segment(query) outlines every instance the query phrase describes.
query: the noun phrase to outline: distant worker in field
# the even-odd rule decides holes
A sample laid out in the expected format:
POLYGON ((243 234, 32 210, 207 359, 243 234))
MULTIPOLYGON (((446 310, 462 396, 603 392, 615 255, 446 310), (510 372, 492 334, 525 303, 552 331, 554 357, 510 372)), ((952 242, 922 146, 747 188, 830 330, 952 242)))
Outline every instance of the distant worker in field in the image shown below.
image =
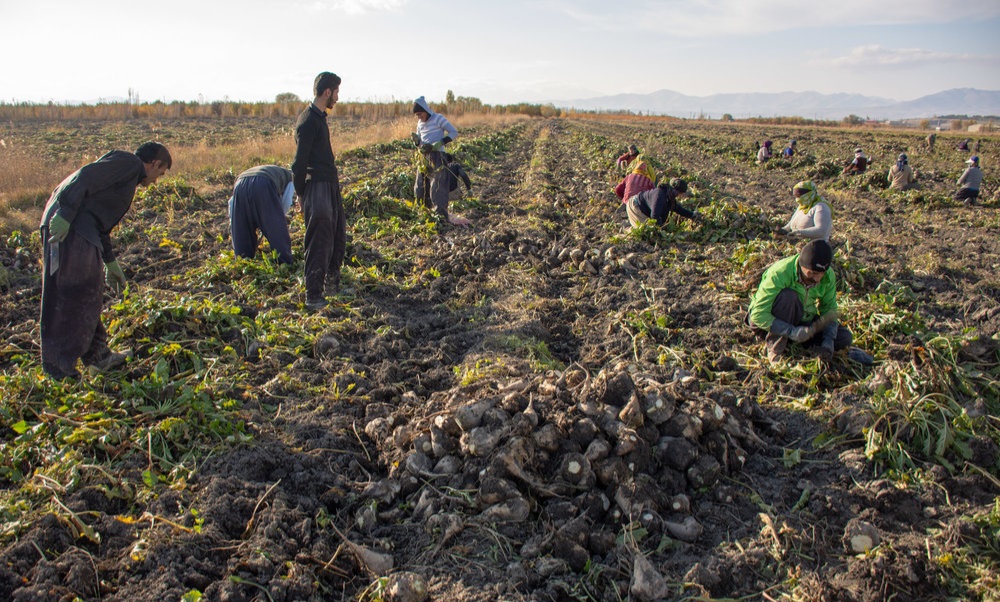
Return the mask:
POLYGON ((970 150, 969 143, 971 142, 971 138, 966 138, 958 143, 956 149, 963 152, 969 152, 970 150))
POLYGON ((936 140, 936 133, 931 132, 926 138, 924 142, 924 146, 929 152, 933 152, 934 147, 936 140))
POLYGON ((957 184, 961 187, 955 192, 954 199, 961 201, 967 205, 973 205, 978 198, 983 177, 982 172, 979 166, 979 156, 973 156, 965 162, 968 166, 957 181, 957 184))
POLYGON ((648 162, 641 156, 637 154, 628 165, 630 172, 619 183, 615 189, 615 193, 623 203, 627 202, 632 197, 645 191, 653 189, 656 185, 657 177, 654 171, 648 162))
POLYGON ((810 181, 803 181, 796 184, 792 189, 792 193, 797 203, 797 208, 787 223, 776 231, 775 235, 802 238, 808 240, 820 240, 829 241, 832 225, 832 212, 828 202, 818 192, 816 185, 810 181))
POLYGON ((859 147, 855 149, 853 159, 845 164, 843 171, 843 174, 848 175, 864 174, 872 161, 863 153, 863 149, 859 147))
POLYGON ((908 158, 905 153, 901 153, 898 157, 896 163, 890 167, 887 177, 890 189, 905 190, 915 187, 915 173, 908 163, 908 158))
POLYGON ((702 217, 698 212, 687 209, 678 202, 678 198, 688 193, 688 185, 685 180, 678 178, 673 178, 668 183, 664 182, 655 187, 628 198, 626 205, 627 213, 631 227, 635 228, 651 219, 656 220, 657 224, 662 227, 668 218, 670 213, 675 213, 685 218, 697 221, 702 221, 702 217))
POLYGON ((447 160, 444 146, 459 136, 457 130, 442 114, 432 111, 423 95, 414 101, 413 111, 418 120, 415 141, 418 147, 416 180, 414 190, 415 198, 420 201, 427 207, 435 210, 437 214, 449 223, 461 226, 469 226, 469 221, 464 218, 450 215, 448 209, 450 189, 455 177, 447 168, 447 160))
POLYGON ((76 365, 78 360, 99 371, 110 370, 122 364, 128 356, 109 350, 107 332, 101 321, 105 286, 119 291, 127 282, 111 242, 110 232, 123 218, 131 206, 137 186, 152 186, 172 165, 172 158, 164 145, 149 141, 132 153, 116 150, 77 170, 60 183, 48 200, 40 226, 43 251, 42 291, 40 320, 42 368, 52 378, 80 378, 76 365))
MULTIPOLYGON (((751 300, 746 321, 758 336, 764 337, 768 359, 774 362, 782 357, 789 341, 804 345, 826 360, 832 359, 835 351, 850 347, 854 337, 848 329, 839 324, 835 274, 832 268, 833 250, 825 240, 813 240, 804 245, 798 254, 779 260, 767 268, 756 291, 751 300)), ((865 364, 872 363, 872 357, 858 349, 851 349, 850 358, 865 364)))
POLYGON ((290 236, 285 216, 293 205, 294 197, 293 171, 277 165, 260 165, 242 172, 236 180, 233 193, 229 200, 229 210, 232 245, 236 256, 252 259, 256 254, 259 243, 258 232, 262 233, 278 256, 278 262, 293 263, 290 236))
POLYGON ((616 159, 616 165, 618 168, 623 170, 628 168, 631 163, 639 157, 639 150, 635 144, 630 144, 625 152, 616 159))
POLYGON ((782 152, 783 157, 791 159, 795 154, 797 150, 797 142, 793 138, 782 152))
POLYGON ((773 142, 770 140, 765 140, 764 144, 758 149, 756 160, 757 164, 763 164, 770 160, 773 156, 772 148, 773 142))
POLYGON ((346 251, 346 220, 337 169, 332 148, 327 117, 339 98, 340 77, 330 72, 322 72, 314 79, 314 101, 298 115, 295 132, 296 152, 291 168, 295 192, 299 197, 305 221, 304 247, 305 251, 304 275, 306 292, 306 307, 314 312, 329 305, 325 297, 328 285, 336 292, 340 287, 340 271, 346 251))

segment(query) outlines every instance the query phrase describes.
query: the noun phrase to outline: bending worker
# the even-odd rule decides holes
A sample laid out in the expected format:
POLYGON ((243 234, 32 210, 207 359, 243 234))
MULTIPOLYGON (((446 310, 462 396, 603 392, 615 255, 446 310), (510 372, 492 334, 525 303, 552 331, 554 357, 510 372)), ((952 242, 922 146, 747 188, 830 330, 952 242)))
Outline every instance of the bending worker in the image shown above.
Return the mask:
POLYGON ((172 158, 164 145, 149 141, 132 153, 116 150, 77 170, 60 183, 49 198, 40 226, 43 245, 43 268, 40 324, 42 364, 44 371, 53 378, 78 378, 77 360, 99 371, 111 370, 126 361, 126 354, 112 352, 108 345, 108 334, 101 321, 105 286, 118 290, 126 284, 125 275, 116 258, 110 234, 131 207, 137 186, 150 186, 172 166, 172 158))
POLYGON ((678 198, 686 194, 688 189, 687 183, 684 179, 674 178, 651 189, 630 197, 626 203, 626 209, 631 227, 637 227, 650 219, 656 220, 657 224, 662 227, 671 213, 675 213, 685 218, 701 221, 701 215, 684 207, 677 202, 678 198))
POLYGON ((285 216, 291 208, 294 198, 293 171, 277 165, 260 165, 246 170, 238 176, 229 204, 231 235, 235 255, 250 259, 255 256, 259 243, 258 230, 262 233, 278 256, 280 263, 292 263, 291 240, 285 216))

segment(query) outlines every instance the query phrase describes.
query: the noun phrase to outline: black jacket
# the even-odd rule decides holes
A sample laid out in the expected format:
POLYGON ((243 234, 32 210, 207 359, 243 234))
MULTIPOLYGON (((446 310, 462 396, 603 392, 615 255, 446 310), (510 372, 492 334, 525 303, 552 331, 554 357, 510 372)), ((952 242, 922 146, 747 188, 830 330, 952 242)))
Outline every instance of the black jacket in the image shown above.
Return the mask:
POLYGON ((322 182, 334 182, 339 184, 338 175, 330 140, 330 134, 325 113, 312 104, 299 115, 296 125, 295 138, 297 145, 295 158, 291 166, 295 191, 301 199, 304 194, 307 180, 322 182))
POLYGON ((133 153, 115 150, 106 154, 94 162, 84 166, 63 180, 52 193, 44 211, 41 226, 46 228, 52 216, 57 213, 69 222, 76 233, 102 250, 102 257, 105 263, 115 260, 115 254, 111 243, 110 232, 121 220, 131 206, 137 185, 147 176, 141 159, 133 153))
POLYGON ((657 186, 652 189, 643 192, 635 196, 639 208, 646 216, 656 220, 661 227, 665 222, 670 212, 674 212, 683 217, 689 219, 693 217, 694 213, 681 205, 676 201, 678 194, 673 188, 662 186, 657 186))

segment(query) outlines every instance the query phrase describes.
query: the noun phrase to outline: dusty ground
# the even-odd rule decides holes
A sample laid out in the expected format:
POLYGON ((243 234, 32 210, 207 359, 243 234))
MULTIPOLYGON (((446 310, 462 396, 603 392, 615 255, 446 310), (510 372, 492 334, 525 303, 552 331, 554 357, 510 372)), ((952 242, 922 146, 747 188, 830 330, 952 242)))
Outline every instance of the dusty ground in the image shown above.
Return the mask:
MULTIPOLYGON (((207 449, 187 478, 139 495, 147 460, 141 448, 99 456, 115 473, 84 475, 53 496, 101 535, 99 542, 75 537, 60 512, 37 515, 31 524, 7 529, 0 557, 0 599, 161 601, 200 591, 208 601, 393 599, 376 575, 411 572, 426 580, 431 599, 468 601, 674 599, 898 600, 995 599, 996 593, 958 590, 942 569, 942 555, 961 543, 965 516, 991 508, 997 497, 997 448, 988 439, 977 442, 976 470, 925 464, 919 481, 892 480, 867 458, 850 410, 861 403, 889 355, 879 348, 875 367, 864 368, 841 357, 814 373, 773 370, 761 357, 761 345, 740 323, 754 275, 794 247, 771 241, 770 230, 792 213, 788 187, 814 172, 817 162, 762 170, 750 160, 753 140, 795 136, 803 153, 846 158, 857 143, 872 149, 880 174, 901 149, 920 162, 919 135, 555 120, 530 122, 514 129, 503 152, 475 163, 473 201, 457 204, 472 228, 444 228, 431 237, 399 235, 368 239, 353 231, 345 290, 313 325, 311 344, 294 354, 262 341, 258 354, 235 343, 248 376, 238 412, 252 440, 207 449), (608 157, 635 141, 670 171, 695 183, 690 205, 707 213, 717 236, 702 241, 696 225, 671 225, 672 241, 658 246, 624 236, 627 219, 611 189, 616 177, 608 157), (866 554, 849 549, 856 525, 873 528, 882 544, 866 554), (758 240, 766 247, 744 266, 737 250, 758 240), (739 215, 711 213, 724 204, 739 215)), ((945 334, 980 330, 994 355, 1000 312, 998 205, 907 204, 823 175, 815 179, 835 210, 835 240, 855 294, 873 290, 884 279, 909 285, 930 328, 945 334)), ((123 230, 133 233, 118 253, 134 286, 152 295, 220 296, 252 315, 267 311, 272 319, 303 320, 301 284, 287 275, 271 299, 222 280, 195 289, 184 274, 218 258, 228 243, 224 204, 231 181, 210 178, 192 184, 201 200, 172 214, 165 233, 184 253, 136 231, 163 213, 138 203, 123 230)), ((38 369, 11 349, 37 354, 38 257, 9 243, 4 249, 8 283, 2 290, 5 375, 38 369)), ((406 167, 407 153, 390 148, 340 158, 342 178, 352 183, 406 167)), ((964 157, 940 147, 923 174, 926 190, 948 191, 964 157)), ((150 366, 138 360, 114 378, 142 379, 150 366)), ((847 318, 863 345, 868 315, 847 318)), ((987 139, 983 165, 997 164, 997 142, 987 139)), ((911 354, 906 337, 897 338, 890 349, 911 354)), ((292 240, 301 245, 301 218, 296 218, 292 240)), ((816 362, 797 355, 791 365, 816 362)), ((11 496, 17 485, 0 478, 11 496)), ((5 445, 16 436, 5 426, 5 445)))

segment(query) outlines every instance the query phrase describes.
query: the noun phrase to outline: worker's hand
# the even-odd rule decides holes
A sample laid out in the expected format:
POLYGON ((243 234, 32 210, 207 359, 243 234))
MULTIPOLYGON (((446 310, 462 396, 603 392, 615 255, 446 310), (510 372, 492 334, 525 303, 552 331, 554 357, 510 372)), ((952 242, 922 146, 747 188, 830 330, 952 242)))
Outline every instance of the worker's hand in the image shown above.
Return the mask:
POLYGON ((824 340, 822 344, 815 349, 816 356, 825 362, 829 362, 832 361, 834 354, 834 343, 832 340, 828 341, 824 340))
POLYGON ((106 285, 117 293, 125 286, 126 282, 125 276, 120 266, 117 261, 113 261, 105 263, 105 279, 106 285))
POLYGON ((411 133, 411 139, 413 142, 415 148, 419 148, 420 146, 420 139, 419 134, 415 133, 411 133))
POLYGON ((433 145, 429 143, 425 143, 421 145, 420 146, 420 151, 425 154, 429 153, 435 150, 434 145, 433 145))
POLYGON ((450 136, 446 136, 441 140, 442 145, 449 143, 453 140, 450 136))
POLYGON ((808 326, 797 326, 791 328, 788 334, 788 338, 793 341, 799 343, 805 342, 814 336, 815 330, 808 326))
POLYGON ((51 217, 48 227, 50 243, 60 243, 67 237, 71 226, 70 222, 65 219, 57 213, 51 217))

